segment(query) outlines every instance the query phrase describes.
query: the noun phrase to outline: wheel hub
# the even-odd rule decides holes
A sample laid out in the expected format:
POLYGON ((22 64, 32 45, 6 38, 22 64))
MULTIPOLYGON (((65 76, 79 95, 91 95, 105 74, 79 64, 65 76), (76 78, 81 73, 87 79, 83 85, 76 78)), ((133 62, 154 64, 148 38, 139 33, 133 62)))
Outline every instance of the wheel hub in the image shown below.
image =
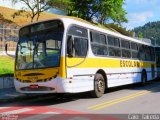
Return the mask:
POLYGON ((102 92, 104 88, 103 81, 102 80, 98 80, 97 83, 97 88, 99 92, 102 92))

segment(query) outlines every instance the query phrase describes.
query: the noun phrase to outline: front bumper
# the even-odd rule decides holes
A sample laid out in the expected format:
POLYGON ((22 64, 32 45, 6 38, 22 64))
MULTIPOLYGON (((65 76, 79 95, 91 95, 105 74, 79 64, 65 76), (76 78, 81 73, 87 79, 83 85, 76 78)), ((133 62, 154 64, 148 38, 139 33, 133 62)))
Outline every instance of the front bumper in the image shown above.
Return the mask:
POLYGON ((28 83, 21 82, 15 79, 14 80, 14 84, 17 91, 17 92, 24 93, 70 93, 72 92, 71 85, 69 82, 69 80, 58 77, 56 78, 46 82, 42 82, 28 83), (40 87, 32 89, 29 87, 32 85, 37 85, 40 87))

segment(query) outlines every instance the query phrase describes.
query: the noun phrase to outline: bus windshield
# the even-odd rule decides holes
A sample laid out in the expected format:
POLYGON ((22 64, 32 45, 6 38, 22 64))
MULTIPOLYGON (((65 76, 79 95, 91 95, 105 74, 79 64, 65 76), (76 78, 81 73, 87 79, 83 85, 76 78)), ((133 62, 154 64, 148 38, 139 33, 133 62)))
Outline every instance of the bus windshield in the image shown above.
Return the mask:
POLYGON ((42 22, 25 27, 21 28, 19 32, 19 40, 16 55, 16 68, 17 70, 28 69, 37 69, 41 68, 58 67, 60 63, 61 44, 62 42, 63 35, 64 29, 63 25, 61 21, 56 20, 54 21, 42 22))

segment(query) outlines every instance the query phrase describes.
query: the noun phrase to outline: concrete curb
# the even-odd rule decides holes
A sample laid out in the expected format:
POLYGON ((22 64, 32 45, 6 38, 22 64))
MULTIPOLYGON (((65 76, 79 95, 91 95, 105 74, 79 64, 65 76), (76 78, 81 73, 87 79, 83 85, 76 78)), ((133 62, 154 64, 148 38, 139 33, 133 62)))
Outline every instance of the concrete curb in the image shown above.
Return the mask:
POLYGON ((28 95, 16 92, 15 88, 4 88, 6 89, 1 89, 0 92, 0 102, 6 102, 4 103, 11 102, 16 102, 24 100, 28 100, 33 99, 40 97, 41 97, 41 94, 30 94, 28 95), (5 92, 2 92, 3 91, 5 92))
POLYGON ((4 88, 0 89, 0 101, 5 101, 10 100, 8 101, 22 97, 26 96, 23 94, 21 94, 17 92, 16 91, 14 87, 10 87, 12 88, 4 88))
POLYGON ((0 99, 0 102, 6 103, 11 102, 18 102, 24 100, 28 100, 33 99, 38 97, 40 95, 34 95, 28 96, 24 94, 22 94, 20 95, 15 97, 11 97, 5 98, 0 99))
POLYGON ((24 96, 19 96, 15 97, 11 98, 13 97, 9 98, 4 98, 0 99, 1 102, 12 102, 16 100, 17 101, 18 99, 18 101, 26 98, 25 94, 24 96))
POLYGON ((23 95, 12 98, 8 98, 0 99, 0 102, 5 103, 16 102, 23 101, 21 100, 26 101, 33 101, 41 99, 49 99, 48 98, 48 97, 52 97, 52 98, 56 96, 50 96, 49 94, 45 94, 47 95, 43 96, 43 98, 42 97, 42 95, 30 95, 32 96, 23 95))

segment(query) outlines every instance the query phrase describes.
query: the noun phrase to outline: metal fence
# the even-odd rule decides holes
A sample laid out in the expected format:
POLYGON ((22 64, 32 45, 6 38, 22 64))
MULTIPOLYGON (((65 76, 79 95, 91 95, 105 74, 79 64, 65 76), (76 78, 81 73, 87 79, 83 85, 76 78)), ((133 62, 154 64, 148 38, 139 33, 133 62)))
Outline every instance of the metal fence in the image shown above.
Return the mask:
POLYGON ((0 28, 0 51, 4 51, 5 45, 6 43, 8 46, 8 50, 11 51, 15 51, 17 42, 18 40, 18 29, 6 28, 0 28))

